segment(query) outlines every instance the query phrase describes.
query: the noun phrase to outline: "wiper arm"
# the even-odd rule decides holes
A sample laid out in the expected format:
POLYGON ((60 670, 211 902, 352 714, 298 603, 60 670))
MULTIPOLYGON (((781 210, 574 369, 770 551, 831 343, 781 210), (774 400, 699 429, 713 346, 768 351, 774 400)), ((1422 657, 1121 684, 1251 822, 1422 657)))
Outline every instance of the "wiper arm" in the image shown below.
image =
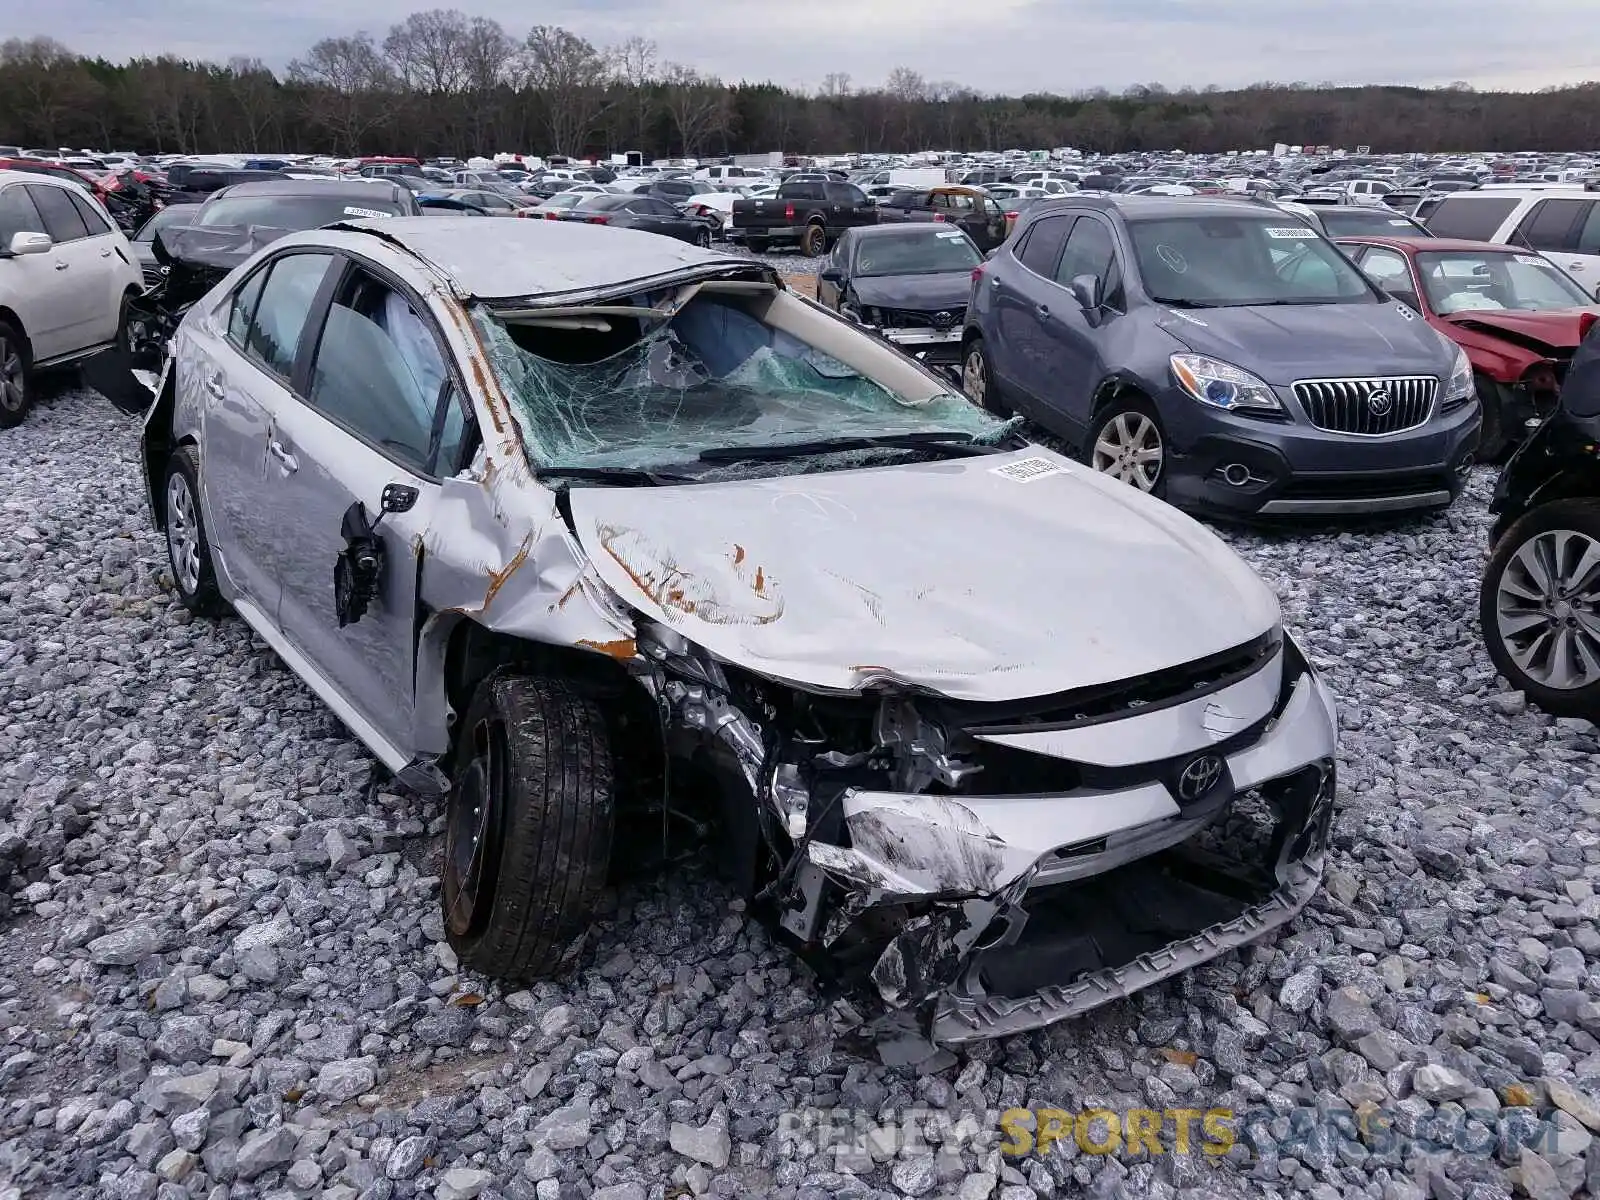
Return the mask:
POLYGON ((1216 303, 1199 300, 1166 298, 1162 297, 1155 297, 1157 302, 1173 308, 1188 309, 1205 309, 1221 307, 1216 303))
POLYGON ((868 449, 908 449, 959 457, 993 454, 1001 451, 1001 447, 973 441, 970 435, 958 432, 931 431, 904 434, 844 437, 766 446, 733 446, 708 448, 698 455, 700 462, 721 462, 784 459, 868 449))
POLYGON ((536 477, 560 476, 574 481, 611 483, 621 485, 635 485, 642 484, 654 486, 695 481, 696 477, 686 473, 643 468, 615 466, 556 466, 536 469, 536 477))

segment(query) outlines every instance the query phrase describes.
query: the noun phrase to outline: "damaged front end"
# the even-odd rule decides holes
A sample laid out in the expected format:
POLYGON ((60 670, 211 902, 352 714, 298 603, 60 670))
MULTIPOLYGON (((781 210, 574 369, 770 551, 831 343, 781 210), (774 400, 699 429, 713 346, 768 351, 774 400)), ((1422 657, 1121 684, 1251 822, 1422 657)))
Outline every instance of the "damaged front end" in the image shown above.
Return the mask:
POLYGON ((959 702, 903 687, 888 675, 852 696, 798 690, 718 662, 668 628, 647 622, 639 628, 637 669, 660 707, 675 758, 709 750, 732 797, 724 809, 735 823, 748 811, 769 870, 750 876, 803 956, 825 971, 873 983, 886 1006, 914 1013, 938 1042, 957 1042, 1016 1033, 1080 1014, 1254 940, 1295 916, 1318 888, 1335 793, 1333 701, 1292 642, 1276 632, 1236 650, 1140 679, 1027 702, 959 702))

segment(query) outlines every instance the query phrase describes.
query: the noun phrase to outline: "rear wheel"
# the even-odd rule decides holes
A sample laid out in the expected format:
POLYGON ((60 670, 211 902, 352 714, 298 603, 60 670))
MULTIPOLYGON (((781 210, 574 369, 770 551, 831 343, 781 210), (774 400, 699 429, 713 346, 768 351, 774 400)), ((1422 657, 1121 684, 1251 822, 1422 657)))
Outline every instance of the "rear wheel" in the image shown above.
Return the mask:
POLYGON ((711 235, 708 229, 702 229, 696 232, 694 240, 694 244, 702 248, 709 249, 711 245, 711 235))
POLYGON ((1594 719, 1600 716, 1600 499, 1558 500, 1536 508, 1514 523, 1494 545, 1480 590, 1480 621, 1489 656, 1502 676, 1548 714, 1594 719))
POLYGON ((577 957, 605 884, 611 853, 614 806, 614 771, 604 718, 597 705, 560 680, 499 672, 479 684, 461 725, 448 813, 442 897, 446 935, 465 966, 496 977, 526 979, 561 971, 577 957))
POLYGON ((32 403, 32 377, 28 346, 20 332, 9 322, 0 320, 0 428, 11 428, 21 423, 32 403))
POLYGON ((169 460, 163 489, 165 525, 169 560, 179 601, 197 615, 219 615, 225 606, 217 585, 208 536, 200 506, 199 459, 193 446, 178 447, 169 460))
POLYGON ((1124 394, 1113 399, 1092 423, 1083 460, 1098 472, 1110 475, 1147 493, 1159 496, 1163 493, 1166 445, 1158 414, 1147 398, 1137 394, 1124 394))
POLYGON ((805 256, 813 258, 821 257, 827 251, 827 234, 825 226, 814 223, 807 226, 801 241, 801 251, 805 256))
POLYGON ((967 343, 964 350, 961 374, 961 383, 964 394, 976 405, 997 416, 1008 417, 1012 414, 1001 398, 988 363, 985 346, 981 337, 973 337, 967 343))

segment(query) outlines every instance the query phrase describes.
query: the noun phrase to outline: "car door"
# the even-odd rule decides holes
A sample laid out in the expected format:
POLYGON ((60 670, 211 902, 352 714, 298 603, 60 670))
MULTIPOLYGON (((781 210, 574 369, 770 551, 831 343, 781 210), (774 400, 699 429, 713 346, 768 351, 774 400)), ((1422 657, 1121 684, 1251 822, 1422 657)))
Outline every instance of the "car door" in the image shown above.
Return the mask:
POLYGON ((1588 293, 1600 299, 1600 203, 1592 203, 1577 233, 1575 253, 1568 256, 1571 260, 1566 268, 1588 293))
POLYGON ((100 322, 104 299, 99 290, 94 287, 98 252, 90 243, 88 228, 72 201, 67 185, 41 181, 24 185, 54 243, 52 268, 57 277, 55 285, 63 321, 60 354, 69 354, 96 344, 93 334, 100 322))
POLYGON ((195 336, 178 368, 187 378, 179 385, 194 388, 202 403, 201 501, 212 548, 231 585, 271 623, 277 625, 281 584, 277 575, 299 535, 280 487, 284 451, 273 434, 275 417, 288 402, 308 320, 335 256, 325 251, 303 251, 278 256, 259 266, 235 287, 229 303, 223 337, 195 336))
POLYGON ((982 224, 968 231, 975 243, 981 251, 988 252, 1002 243, 1007 235, 1006 209, 992 197, 981 197, 978 203, 978 212, 982 219, 982 224))
POLYGON ((991 353, 991 366, 1003 384, 1019 392, 1018 401, 1032 411, 1053 388, 1046 344, 1041 337, 1041 309, 1047 317, 1052 305, 1059 305, 1053 279, 1075 216, 1052 214, 1032 223, 1014 252, 1015 257, 999 269, 985 270, 980 287, 989 286, 999 338, 991 353))
MULTIPOLYGON (((49 253, 0 258, 0 302, 13 309, 20 319, 36 360, 47 360, 68 352, 70 327, 73 317, 72 287, 66 270, 57 271, 58 251, 53 247, 49 253)), ((45 221, 36 208, 25 184, 11 183, 0 188, 0 249, 8 249, 15 233, 48 234, 45 221)))
POLYGON ((92 345, 110 343, 117 335, 121 317, 121 301, 130 280, 128 272, 122 269, 133 265, 123 248, 125 240, 106 215, 87 195, 69 188, 66 193, 83 220, 88 233, 83 253, 100 295, 101 302, 91 329, 92 345))
POLYGON ((453 475, 462 464, 465 393, 436 321, 417 294, 373 265, 352 259, 332 290, 322 326, 298 375, 294 398, 280 411, 274 428, 293 465, 280 473, 286 518, 295 532, 293 557, 282 565, 281 629, 355 712, 404 759, 412 757, 418 546, 434 518, 440 495, 440 476, 453 475), (378 527, 386 561, 367 612, 344 625, 335 587, 335 567, 347 545, 342 529, 346 513, 359 502, 369 521, 378 520, 383 493, 392 485, 411 490, 415 498, 409 509, 384 516, 378 527))
POLYGON ((1055 294, 1048 305, 1036 310, 1047 373, 1040 396, 1045 414, 1057 414, 1078 429, 1089 424, 1092 395, 1107 372, 1103 349, 1113 332, 1109 327, 1120 317, 1124 307, 1121 267, 1112 226, 1096 215, 1082 215, 1073 223, 1054 273, 1055 294), (1097 313, 1084 310, 1070 290, 1073 279, 1086 275, 1098 280, 1104 305, 1097 313))

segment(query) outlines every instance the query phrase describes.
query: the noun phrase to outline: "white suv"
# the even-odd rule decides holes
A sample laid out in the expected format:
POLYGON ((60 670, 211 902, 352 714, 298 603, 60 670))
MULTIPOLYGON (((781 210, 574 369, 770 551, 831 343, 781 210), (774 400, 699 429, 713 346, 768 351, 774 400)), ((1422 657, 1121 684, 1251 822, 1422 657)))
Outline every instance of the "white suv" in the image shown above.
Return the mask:
POLYGON ((1600 191, 1590 191, 1577 184, 1555 189, 1546 184, 1523 188, 1493 188, 1449 194, 1425 220, 1430 232, 1437 236, 1520 246, 1540 252, 1559 266, 1592 296, 1600 285, 1600 191))
POLYGON ((0 170, 0 429, 20 423, 31 403, 33 379, 39 370, 71 365, 112 346, 118 336, 124 298, 142 291, 142 275, 126 238, 87 191, 69 183, 36 174, 0 170))

